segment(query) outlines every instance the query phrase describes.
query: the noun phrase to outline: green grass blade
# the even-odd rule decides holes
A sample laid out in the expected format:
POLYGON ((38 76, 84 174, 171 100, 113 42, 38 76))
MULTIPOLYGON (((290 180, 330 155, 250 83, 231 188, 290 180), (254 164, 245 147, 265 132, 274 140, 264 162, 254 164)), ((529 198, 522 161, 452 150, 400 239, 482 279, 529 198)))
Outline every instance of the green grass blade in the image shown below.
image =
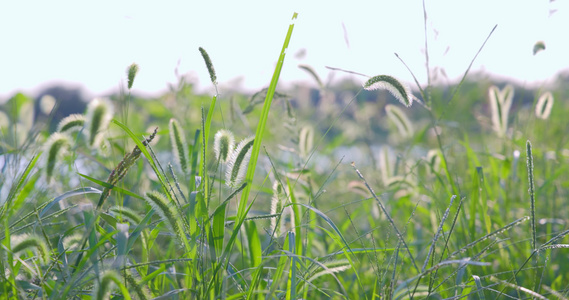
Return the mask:
POLYGON ((266 96, 260 120, 259 120, 255 136, 255 139, 245 180, 248 184, 243 191, 237 214, 238 218, 241 219, 245 217, 244 213, 247 206, 248 199, 259 155, 262 139, 269 113, 272 101, 284 62, 285 56, 292 34, 294 27, 294 21, 297 17, 298 13, 294 13, 292 18, 293 23, 290 24, 277 64, 268 90, 266 96))
MULTIPOLYGON (((288 292, 286 296, 286 300, 296 299, 296 262, 297 258, 295 256, 291 256, 291 261, 289 275, 287 283, 287 288, 288 292)), ((295 233, 291 231, 288 233, 289 247, 289 251, 293 254, 295 254, 296 244, 295 233)))
POLYGON ((16 185, 13 185, 6 199, 4 206, 0 210, 0 219, 4 218, 4 213, 7 212, 10 214, 12 210, 11 207, 13 199, 14 200, 21 189, 33 168, 41 156, 41 152, 32 158, 18 179, 16 185))
POLYGON ((248 244, 249 248, 250 262, 251 267, 258 267, 262 260, 262 254, 261 243, 255 222, 250 222, 245 224, 245 227, 247 235, 248 244))

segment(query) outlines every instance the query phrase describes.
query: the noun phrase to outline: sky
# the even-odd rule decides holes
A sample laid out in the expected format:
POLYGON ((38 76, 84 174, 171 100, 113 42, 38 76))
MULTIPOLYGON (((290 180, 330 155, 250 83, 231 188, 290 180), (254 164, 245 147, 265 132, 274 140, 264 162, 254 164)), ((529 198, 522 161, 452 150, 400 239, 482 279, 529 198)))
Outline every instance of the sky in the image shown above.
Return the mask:
MULTIPOLYGON (((207 70, 198 50, 201 46, 209 53, 216 70, 221 94, 224 88, 237 88, 252 92, 268 86, 293 13, 297 11, 298 15, 279 84, 288 85, 300 82, 314 82, 307 73, 298 68, 299 64, 310 65, 324 81, 349 77, 363 83, 366 78, 328 70, 326 65, 372 76, 382 74, 391 75, 412 84, 414 78, 394 54, 398 53, 422 84, 426 82, 424 13, 422 1, 259 1, 105 1, 3 1, 0 7, 0 100, 6 99, 18 91, 32 93, 54 84, 63 84, 80 88, 95 96, 107 95, 126 85, 125 69, 133 62, 141 67, 133 87, 134 92, 150 95, 158 95, 167 90, 168 85, 177 81, 175 70, 192 80, 200 90, 207 91, 212 89, 207 70)), ((483 0, 473 1, 427 0, 425 4, 427 13, 426 30, 431 75, 445 82, 442 70, 449 80, 460 78, 495 25, 495 30, 473 64, 472 72, 482 71, 524 83, 546 83, 554 80, 557 73, 569 68, 569 40, 566 33, 569 28, 569 1, 483 0), (542 40, 547 48, 534 56, 532 52, 534 44, 542 40)))

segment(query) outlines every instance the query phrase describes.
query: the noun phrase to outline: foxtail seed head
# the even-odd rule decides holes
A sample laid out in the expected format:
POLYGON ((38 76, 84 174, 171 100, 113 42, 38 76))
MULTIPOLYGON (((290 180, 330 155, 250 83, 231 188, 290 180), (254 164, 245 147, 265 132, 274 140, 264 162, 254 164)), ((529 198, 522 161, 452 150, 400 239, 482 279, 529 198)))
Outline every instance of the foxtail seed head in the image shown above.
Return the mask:
POLYGON ((55 106, 57 101, 56 100, 53 96, 49 95, 44 95, 40 100, 40 109, 44 115, 49 115, 55 106))
POLYGON ((179 164, 181 168, 184 173, 188 173, 189 167, 188 148, 186 140, 184 131, 180 124, 176 119, 172 118, 169 123, 170 138, 172 145, 172 151, 178 164, 179 164))
POLYGON ((79 131, 83 128, 84 124, 85 124, 86 118, 84 115, 78 114, 71 114, 60 121, 57 128, 57 132, 64 133, 69 133, 79 131))
POLYGON ((95 98, 88 104, 85 125, 86 130, 84 132, 87 138, 88 144, 91 148, 97 148, 102 140, 102 136, 98 136, 108 129, 108 126, 113 116, 114 112, 112 103, 108 99, 100 98, 95 98))
POLYGON ((321 266, 321 269, 312 270, 311 274, 307 278, 307 282, 312 282, 317 278, 329 274, 333 274, 342 272, 351 268, 349 261, 344 259, 339 260, 335 260, 326 262, 321 266))
POLYGON ((496 86, 491 86, 489 89, 489 98, 491 107, 492 121, 493 127, 497 134, 501 137, 505 136, 507 130, 508 124, 509 111, 512 104, 514 93, 514 89, 511 85, 507 85, 503 90, 499 90, 496 86))
POLYGON ((44 145, 45 150, 47 153, 46 169, 45 167, 46 173, 47 181, 50 182, 52 178, 56 165, 58 165, 69 149, 71 145, 71 141, 70 137, 66 134, 56 132, 51 135, 48 139, 44 145))
POLYGON ((109 209, 118 220, 119 215, 123 220, 132 223, 130 224, 138 225, 142 220, 142 218, 138 213, 131 209, 127 207, 123 206, 114 206, 109 209))
POLYGON ((146 193, 145 199, 148 204, 154 209, 170 229, 178 236, 183 233, 182 230, 182 226, 180 226, 178 215, 175 207, 175 203, 171 201, 164 195, 160 193, 155 191, 150 192, 146 193))
MULTIPOLYGON (((283 186, 279 181, 275 181, 273 185, 273 194, 271 203, 270 214, 278 214, 282 212, 287 200, 286 194, 283 186)), ((281 232, 281 228, 277 227, 277 223, 278 217, 271 218, 271 230, 274 231, 276 236, 279 236, 281 232)), ((283 224, 285 220, 281 217, 280 223, 283 224)))
POLYGON ((233 133, 227 130, 222 129, 217 132, 214 137, 214 151, 217 159, 222 163, 226 163, 230 157, 230 155, 234 149, 234 142, 235 144, 233 133))
POLYGON ((240 186, 246 174, 249 161, 254 142, 254 137, 248 137, 250 138, 243 139, 233 151, 227 163, 226 180, 226 185, 232 188, 236 188, 240 186))
POLYGON ((135 63, 133 63, 128 67, 127 72, 128 83, 128 87, 129 91, 131 89, 135 78, 139 70, 139 66, 135 63))
POLYGON ((7 114, 4 112, 0 110, 0 132, 4 129, 9 127, 10 124, 10 120, 7 114))
POLYGON ((12 247, 12 252, 17 253, 25 251, 34 251, 45 264, 50 260, 48 248, 46 243, 44 239, 36 235, 27 235, 22 238, 17 244, 12 247))
POLYGON ((440 150, 441 149, 433 149, 429 150, 426 157, 426 161, 428 165, 428 171, 431 172, 438 173, 441 169, 442 154, 440 150))
POLYGON ((368 81, 364 83, 363 88, 369 90, 384 89, 388 91, 400 102, 407 107, 411 106, 413 101, 413 97, 409 87, 393 77, 388 75, 379 75, 369 79, 368 81))
POLYGON ((533 49, 533 55, 535 56, 537 53, 546 49, 545 43, 543 41, 539 41, 535 43, 533 49))
POLYGON ((109 299, 111 289, 113 288, 113 284, 122 285, 121 279, 117 272, 113 270, 106 270, 103 274, 98 282, 93 289, 92 299, 99 300, 105 299, 109 299))
POLYGON ((309 126, 304 126, 300 131, 299 140, 299 144, 300 156, 305 159, 307 159, 309 154, 313 147, 314 134, 314 130, 313 127, 309 126))
POLYGON ((409 138, 413 136, 414 130, 411 122, 402 110, 398 107, 394 105, 388 104, 385 108, 388 118, 395 124, 399 131, 400 135, 404 138, 409 138))
POLYGON ((199 50, 204 60, 210 76, 211 82, 215 85, 217 85, 217 81, 215 70, 212 63, 210 58, 206 51, 201 47, 199 47, 199 50))
POLYGON ((544 120, 548 118, 551 112, 554 103, 554 99, 552 94, 551 92, 547 92, 543 94, 542 94, 539 99, 536 105, 536 109, 535 112, 537 117, 544 120))

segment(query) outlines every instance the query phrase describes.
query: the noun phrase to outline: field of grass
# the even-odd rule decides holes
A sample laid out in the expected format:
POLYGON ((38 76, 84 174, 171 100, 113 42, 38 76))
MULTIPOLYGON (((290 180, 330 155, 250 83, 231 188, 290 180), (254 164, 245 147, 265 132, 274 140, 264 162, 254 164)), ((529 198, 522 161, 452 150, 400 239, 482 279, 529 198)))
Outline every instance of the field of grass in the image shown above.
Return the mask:
MULTIPOLYGON (((252 96, 235 93, 197 94, 184 78, 159 99, 142 99, 130 94, 139 66, 129 66, 126 92, 108 99, 91 100, 85 113, 67 117, 49 129, 58 101, 44 97, 37 106, 28 96, 19 93, 0 107, 0 299, 454 299, 569 299, 569 213, 568 202, 569 114, 567 79, 560 78, 555 85, 533 89, 494 82, 483 75, 471 76, 451 86, 417 85, 410 90, 388 74, 326 87, 308 65, 303 67, 319 87, 281 90, 277 86, 288 43, 294 35, 290 25, 270 86, 252 96)), ((210 56, 201 48, 195 54, 202 55, 216 91, 217 80, 210 56)))

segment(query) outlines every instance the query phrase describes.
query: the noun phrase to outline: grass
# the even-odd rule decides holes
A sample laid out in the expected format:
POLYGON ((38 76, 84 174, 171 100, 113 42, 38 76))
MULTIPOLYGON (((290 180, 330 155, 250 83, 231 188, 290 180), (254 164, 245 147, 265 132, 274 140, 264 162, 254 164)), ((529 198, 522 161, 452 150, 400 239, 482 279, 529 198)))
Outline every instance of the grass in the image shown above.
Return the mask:
POLYGON ((317 84, 317 99, 306 98, 304 89, 279 90, 278 83, 288 44, 294 37, 294 13, 269 87, 249 97, 241 94, 218 94, 213 61, 202 47, 195 54, 202 55, 216 91, 214 96, 196 94, 183 77, 173 90, 159 99, 141 99, 130 93, 139 66, 133 64, 128 70, 128 95, 108 100, 100 99, 87 113, 64 119, 56 132, 49 132, 49 117, 28 121, 34 100, 20 93, 0 107, 0 164, 0 299, 189 299, 467 299, 569 298, 568 221, 567 215, 569 142, 565 134, 569 92, 561 83, 555 90, 533 90, 468 76, 469 68, 460 82, 452 86, 418 85, 412 90, 390 75, 366 76, 358 86, 348 82, 326 87, 311 66, 301 65, 317 84))

